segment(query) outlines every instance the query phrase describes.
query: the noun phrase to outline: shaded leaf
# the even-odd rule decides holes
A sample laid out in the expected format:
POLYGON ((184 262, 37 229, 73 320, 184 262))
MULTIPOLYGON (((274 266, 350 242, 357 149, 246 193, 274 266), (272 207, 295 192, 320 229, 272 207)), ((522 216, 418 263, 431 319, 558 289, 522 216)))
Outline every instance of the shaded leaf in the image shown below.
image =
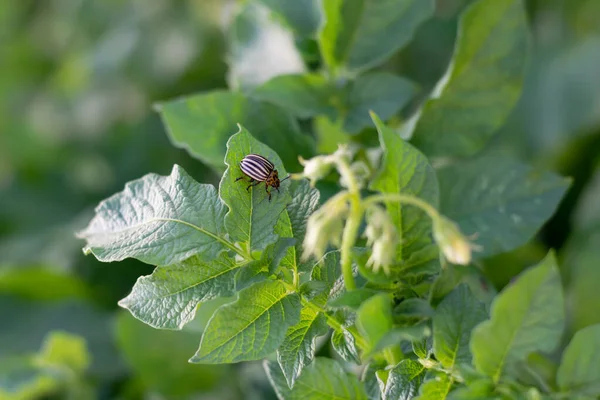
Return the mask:
POLYGON ((400 345, 401 341, 408 341, 410 342, 419 341, 431 335, 431 329, 425 324, 420 324, 418 325, 401 327, 397 327, 390 330, 384 335, 381 338, 372 349, 370 353, 365 356, 368 357, 371 355, 384 350, 392 346, 400 345))
POLYGON ((321 21, 321 16, 320 3, 316 0, 298 0, 294 1, 280 0, 257 0, 269 8, 274 13, 281 17, 284 22, 296 32, 299 36, 309 37, 313 36, 316 32, 321 21))
POLYGON ((504 289, 494 300, 491 311, 491 319, 480 324, 473 331, 470 345, 474 364, 478 371, 485 373, 497 382, 502 378, 513 373, 515 364, 523 360, 533 351, 550 352, 557 346, 563 332, 565 321, 565 308, 560 278, 554 255, 551 251, 542 262, 522 273, 514 283, 504 289))
POLYGON ((359 288, 346 292, 345 292, 338 297, 328 302, 327 305, 330 308, 348 308, 353 310, 357 310, 361 305, 364 302, 379 292, 373 289, 363 288, 359 288))
POLYGON ((317 152, 321 154, 327 154, 335 152, 338 148, 340 144, 345 144, 349 142, 350 138, 349 134, 342 129, 343 121, 332 122, 335 120, 324 116, 316 116, 313 122, 316 141, 317 152))
POLYGON ((241 124, 255 134, 257 139, 276 151, 287 167, 292 170, 299 168, 298 155, 309 157, 312 153, 312 143, 309 137, 301 134, 298 126, 294 119, 279 107, 250 98, 241 93, 224 91, 214 91, 209 93, 199 94, 159 104, 157 107, 160 113, 171 141, 175 146, 186 149, 190 154, 220 172, 224 170, 223 160, 225 156, 227 140, 236 132, 236 124, 241 124))
POLYGON ((405 45, 411 38, 416 28, 434 13, 434 2, 430 0, 386 0, 382 1, 366 0, 331 0, 323 3, 325 22, 319 34, 319 42, 322 55, 325 62, 332 71, 340 70, 357 72, 380 64, 405 45))
POLYGON ((454 55, 448 70, 422 109, 414 132, 413 143, 429 156, 470 156, 481 150, 491 137, 504 122, 519 98, 529 50, 529 33, 525 11, 521 0, 480 0, 472 5, 461 17, 454 55))
POLYGON ((306 400, 335 399, 342 400, 346 399, 351 400, 366 400, 367 398, 363 386, 354 375, 346 373, 340 365, 334 360, 327 358, 317 357, 309 366, 305 368, 286 400, 306 400))
POLYGON ((415 87, 413 83, 408 80, 387 72, 376 72, 361 75, 351 84, 348 90, 345 117, 343 126, 343 130, 351 134, 355 134, 368 127, 371 127, 373 122, 369 113, 373 112, 383 120, 389 119, 408 103, 415 93, 415 87))
POLYGON ((267 281, 259 283, 240 292, 236 301, 219 308, 210 320, 201 340, 200 347, 189 362, 210 364, 229 363, 261 359, 277 349, 283 341, 289 326, 298 323, 300 315, 300 299, 297 294, 288 292, 283 284, 278 281, 267 281))
POLYGON ((180 329, 194 318, 197 305, 202 302, 218 297, 232 296, 234 292, 235 275, 243 264, 237 263, 224 253, 212 261, 203 261, 197 257, 192 257, 180 263, 157 267, 151 275, 139 277, 130 294, 119 302, 120 306, 129 310, 134 317, 155 328, 172 329, 180 329))
POLYGON ((310 73, 310 74, 286 75, 278 76, 270 80, 261 86, 252 91, 252 97, 275 104, 284 108, 298 118, 309 118, 318 115, 324 115, 334 119, 338 116, 334 101, 337 91, 322 74, 310 73))
POLYGON ((272 386, 279 400, 285 400, 289 398, 290 389, 285 378, 278 362, 274 361, 264 360, 263 363, 263 367, 272 386))
POLYGON ((340 331, 336 330, 333 334, 331 340, 332 345, 334 349, 342 359, 346 361, 351 363, 360 364, 360 358, 356 344, 355 339, 352 333, 345 328, 340 331))
POLYGON ((390 371, 383 392, 382 400, 410 399, 416 396, 422 381, 425 374, 425 368, 419 363, 409 359, 403 360, 390 371))
POLYGON ((127 183, 124 190, 101 202, 96 208, 96 214, 88 226, 77 235, 88 241, 83 251, 87 254, 93 253, 102 262, 120 261, 126 258, 136 258, 147 263, 157 265, 167 265, 182 261, 196 254, 204 260, 213 259, 230 244, 224 239, 225 231, 223 223, 225 209, 213 185, 196 183, 180 166, 175 165, 170 176, 165 177, 154 174, 149 174, 140 179, 127 183))
MULTIPOLYGON (((439 189, 436 174, 426 157, 404 140, 393 130, 385 125, 374 113, 372 117, 379 133, 379 138, 384 151, 384 155, 378 174, 372 182, 370 188, 385 193, 414 195, 426 201, 436 208, 439 201, 439 189)), ((399 275, 410 269, 417 269, 437 259, 438 255, 437 248, 432 244, 431 233, 431 221, 425 213, 416 207, 391 201, 385 203, 390 217, 397 229, 402 243, 397 247, 397 258, 405 263, 392 267, 392 274, 399 275)))
POLYGON ((466 284, 461 284, 442 301, 436 309, 433 319, 433 342, 435 358, 447 369, 452 369, 456 363, 470 363, 472 358, 469 346, 471 332, 478 324, 488 318, 485 306, 474 297, 466 284))
POLYGON ((272 162, 282 178, 288 175, 276 153, 265 145, 259 142, 244 128, 240 126, 239 132, 232 136, 227 144, 227 151, 225 162, 228 167, 221 180, 220 187, 220 196, 228 207, 229 211, 225 217, 225 226, 232 240, 243 243, 251 250, 262 250, 268 245, 275 242, 277 238, 274 228, 281 214, 286 208, 291 199, 288 191, 289 180, 282 182, 278 192, 272 187, 272 198, 270 202, 266 190, 266 184, 262 183, 247 190, 248 180, 236 181, 239 177, 245 176, 238 165, 247 154, 259 154, 272 162))
POLYGON ((600 396, 600 324, 596 324, 585 328, 577 332, 569 344, 564 351, 557 375, 557 382, 560 389, 565 392, 574 393, 590 396, 600 396))
POLYGON ((442 196, 441 211, 448 217, 459 224, 460 228, 466 235, 477 234, 475 242, 483 247, 482 251, 472 253, 474 257, 484 257, 512 250, 530 240, 543 224, 553 214, 569 185, 569 180, 555 175, 549 172, 539 172, 530 167, 506 157, 489 155, 474 160, 444 168, 438 171, 442 196))
POLYGON ((316 351, 316 338, 327 333, 328 327, 325 316, 312 308, 308 307, 304 307, 300 314, 300 322, 289 328, 284 341, 277 351, 277 358, 289 386, 292 387, 304 368, 312 362, 316 351))
MULTIPOLYGON (((319 205, 320 194, 318 190, 310 186, 309 182, 304 181, 292 181, 290 185, 290 191, 292 196, 292 200, 287 207, 287 212, 290 220, 291 232, 290 236, 295 238, 296 241, 294 257, 299 258, 302 252, 302 245, 306 231, 306 226, 308 218, 319 205)), ((296 259, 295 262, 300 272, 304 272, 314 264, 312 262, 304 263, 299 263, 296 259)), ((281 233, 275 232, 281 235, 281 233)))

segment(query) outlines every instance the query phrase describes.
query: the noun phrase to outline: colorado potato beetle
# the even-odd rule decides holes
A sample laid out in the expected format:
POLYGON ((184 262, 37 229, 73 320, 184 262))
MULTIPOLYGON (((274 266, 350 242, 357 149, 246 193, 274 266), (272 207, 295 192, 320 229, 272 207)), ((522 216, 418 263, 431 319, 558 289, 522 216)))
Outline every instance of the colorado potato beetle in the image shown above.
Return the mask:
POLYGON ((257 154, 249 154, 243 158, 239 164, 240 169, 245 175, 236 179, 236 181, 243 179, 247 176, 250 180, 250 185, 247 186, 246 190, 263 182, 265 183, 265 190, 269 197, 269 201, 271 201, 271 193, 269 190, 270 187, 274 187, 279 192, 280 183, 291 177, 289 175, 281 181, 278 176, 278 172, 275 168, 274 164, 264 157, 257 154))

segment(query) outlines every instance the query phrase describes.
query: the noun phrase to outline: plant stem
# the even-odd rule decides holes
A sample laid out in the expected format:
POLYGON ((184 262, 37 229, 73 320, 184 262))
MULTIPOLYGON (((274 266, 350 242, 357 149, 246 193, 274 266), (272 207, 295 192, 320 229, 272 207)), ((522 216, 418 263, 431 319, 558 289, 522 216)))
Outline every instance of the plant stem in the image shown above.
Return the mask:
POLYGON ((414 205, 422 210, 427 213, 430 218, 434 220, 440 218, 440 215, 436 208, 432 206, 427 202, 422 200, 415 196, 405 194, 385 193, 369 196, 364 202, 364 207, 366 208, 373 203, 389 201, 396 201, 402 203, 414 205))
POLYGON ((363 213, 363 208, 361 204, 360 187, 347 161, 340 157, 336 162, 340 174, 348 185, 348 189, 350 204, 350 211, 344 229, 342 237, 342 242, 340 250, 341 254, 341 267, 345 286, 348 291, 356 288, 356 284, 353 276, 352 265, 352 248, 355 243, 363 213))
MULTIPOLYGON (((336 319, 332 316, 328 314, 325 310, 316 304, 302 297, 301 302, 306 306, 310 308, 314 311, 323 314, 326 318, 327 322, 330 327, 336 331, 343 331, 344 329, 343 325, 336 319)), ((357 345, 363 350, 367 348, 367 344, 363 337, 358 334, 354 334, 349 330, 353 335, 357 345)))

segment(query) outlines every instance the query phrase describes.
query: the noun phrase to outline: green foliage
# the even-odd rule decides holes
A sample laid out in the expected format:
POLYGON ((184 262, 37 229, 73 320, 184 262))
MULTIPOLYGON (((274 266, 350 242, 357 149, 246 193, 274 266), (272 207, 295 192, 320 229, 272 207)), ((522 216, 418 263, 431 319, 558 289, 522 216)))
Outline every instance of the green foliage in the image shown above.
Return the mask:
POLYGON ((551 352, 556 348, 563 333, 565 322, 565 307, 560 278, 554 254, 550 253, 541 263, 522 274, 516 282, 505 289, 494 301, 491 312, 491 319, 480 324, 473 333, 471 343, 474 364, 479 371, 489 376, 496 382, 505 377, 515 375, 515 367, 519 361, 523 361, 532 351, 551 352))
POLYGON ((433 350, 438 361, 446 368, 451 369, 458 363, 471 363, 471 356, 469 348, 469 342, 473 328, 488 317, 484 305, 477 300, 471 293, 469 289, 465 284, 461 284, 440 303, 433 318, 433 350))
POLYGON ((600 325, 596 324, 583 329, 575 334, 571 342, 565 349, 557 374, 557 384, 562 391, 579 395, 596 396, 600 395, 600 329, 600 325))
POLYGON ((378 2, 370 0, 352 0, 348 1, 336 0, 325 2, 323 7, 325 22, 319 35, 319 42, 323 58, 330 70, 334 72, 355 73, 380 64, 409 41, 417 27, 434 12, 434 1, 426 0, 389 0, 378 2))
POLYGON ((477 234, 477 243, 483 248, 474 255, 478 257, 489 256, 509 251, 527 243, 554 212, 569 186, 570 181, 545 171, 539 171, 506 157, 487 155, 477 159, 453 165, 439 171, 440 188, 442 200, 441 209, 443 213, 458 223, 462 230, 468 234, 477 234))
POLYGON ((238 299, 234 302, 220 307, 211 319, 202 337, 200 347, 189 362, 218 364, 260 359, 266 356, 278 348, 285 338, 288 327, 299 322, 300 316, 300 299, 297 294, 288 292, 282 283, 274 281, 265 281, 252 286, 240 292, 238 299))
POLYGON ((0 79, 0 130, 18 134, 0 137, 0 190, 9 189, 0 196, 0 321, 0 398, 127 398, 318 399, 537 399, 594 398, 600 395, 597 273, 598 256, 597 147, 597 32, 591 0, 574 0, 559 10, 549 2, 514 0, 250 0, 228 4, 215 0, 131 4, 51 1, 35 6, 10 1, 0 6, 0 24, 9 39, 1 54, 0 79), (238 164, 249 153, 261 154, 275 164, 281 184, 278 190, 262 182, 249 189, 238 164), (85 259, 75 252, 75 230, 84 243, 85 259), (565 37, 549 33, 556 18, 565 37), (158 99, 155 116, 149 104, 158 99))
POLYGON ((506 119, 519 98, 529 50, 529 35, 525 11, 521 0, 479 0, 467 9, 460 19, 455 52, 447 72, 438 83, 434 92, 421 111, 414 133, 415 145, 431 156, 470 156, 480 151, 506 119))
POLYGON ((345 372, 341 366, 335 361, 331 359, 319 357, 315 359, 311 365, 306 368, 298 380, 286 399, 315 399, 330 398, 354 400, 360 400, 367 399, 364 389, 356 377, 345 372))

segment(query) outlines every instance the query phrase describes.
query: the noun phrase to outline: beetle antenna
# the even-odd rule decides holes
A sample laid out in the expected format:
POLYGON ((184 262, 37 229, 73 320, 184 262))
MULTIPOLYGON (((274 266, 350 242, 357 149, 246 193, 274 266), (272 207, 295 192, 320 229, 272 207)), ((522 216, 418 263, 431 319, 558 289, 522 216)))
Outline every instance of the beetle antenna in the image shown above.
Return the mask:
POLYGON ((281 182, 285 181, 285 180, 290 178, 292 176, 288 174, 288 176, 281 180, 279 181, 281 182))

